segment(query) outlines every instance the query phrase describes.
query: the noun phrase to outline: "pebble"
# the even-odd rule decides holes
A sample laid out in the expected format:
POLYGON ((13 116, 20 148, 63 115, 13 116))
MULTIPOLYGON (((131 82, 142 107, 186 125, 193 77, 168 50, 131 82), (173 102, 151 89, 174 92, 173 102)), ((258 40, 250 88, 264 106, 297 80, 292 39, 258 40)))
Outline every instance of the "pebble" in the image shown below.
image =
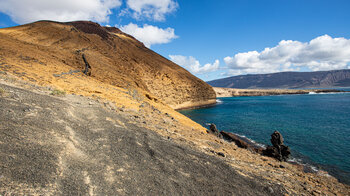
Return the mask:
POLYGON ((221 152, 216 153, 220 156, 225 157, 225 154, 221 152))
POLYGON ((270 192, 271 194, 275 192, 274 191, 271 187, 268 187, 269 194, 270 192))

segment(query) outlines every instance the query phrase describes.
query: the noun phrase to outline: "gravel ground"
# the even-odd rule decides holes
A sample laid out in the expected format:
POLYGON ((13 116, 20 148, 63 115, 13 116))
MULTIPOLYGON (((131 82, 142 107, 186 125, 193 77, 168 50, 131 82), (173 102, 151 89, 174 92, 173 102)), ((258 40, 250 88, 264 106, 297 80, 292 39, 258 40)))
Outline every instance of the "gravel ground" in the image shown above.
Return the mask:
POLYGON ((242 176, 220 158, 196 151, 185 145, 179 145, 149 130, 130 123, 126 113, 114 111, 104 107, 99 103, 84 97, 69 95, 58 97, 0 84, 3 92, 0 96, 0 195, 23 194, 30 195, 34 194, 49 195, 283 195, 285 192, 283 187, 268 182, 258 177, 253 179, 242 176))

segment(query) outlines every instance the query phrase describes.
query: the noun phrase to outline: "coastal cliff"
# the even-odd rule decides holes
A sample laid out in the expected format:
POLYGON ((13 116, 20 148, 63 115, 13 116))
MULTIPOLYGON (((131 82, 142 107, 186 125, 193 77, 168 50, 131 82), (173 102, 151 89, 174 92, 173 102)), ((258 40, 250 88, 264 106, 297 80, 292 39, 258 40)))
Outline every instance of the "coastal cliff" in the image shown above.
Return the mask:
POLYGON ((89 76, 101 82, 124 88, 138 88, 175 109, 187 108, 215 103, 215 93, 209 85, 191 74, 186 70, 149 49, 136 39, 114 27, 103 27, 96 23, 84 21, 62 23, 47 21, 41 21, 11 28, 0 29, 0 68, 29 79, 38 81, 38 77, 45 81, 53 80, 66 74, 78 71, 88 71, 89 76), (40 77, 37 73, 42 71, 49 68, 51 72, 43 73, 40 77), (86 70, 86 63, 90 67, 86 70), (24 71, 26 74, 21 75, 24 71))

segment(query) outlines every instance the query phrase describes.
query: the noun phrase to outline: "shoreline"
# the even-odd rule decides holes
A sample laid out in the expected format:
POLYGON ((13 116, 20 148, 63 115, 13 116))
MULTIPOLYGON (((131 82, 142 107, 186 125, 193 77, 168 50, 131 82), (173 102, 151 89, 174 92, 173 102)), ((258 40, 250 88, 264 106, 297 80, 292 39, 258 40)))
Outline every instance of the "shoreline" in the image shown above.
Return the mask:
MULTIPOLYGON (((342 182, 337 177, 330 174, 329 173, 329 172, 320 167, 317 163, 308 161, 305 158, 301 157, 296 157, 291 154, 291 157, 285 162, 287 163, 295 165, 300 168, 306 173, 315 173, 317 174, 318 172, 325 173, 339 180, 339 182, 346 184, 348 183, 342 182)), ((269 157, 258 152, 262 150, 267 148, 268 144, 258 142, 244 135, 242 135, 232 132, 228 131, 230 132, 222 131, 225 133, 229 133, 233 135, 238 139, 240 143, 245 142, 247 146, 248 145, 246 149, 250 150, 254 153, 258 153, 259 154, 263 157, 269 157)), ((236 142, 234 141, 229 141, 232 142, 236 142)), ((226 139, 224 138, 224 140, 228 140, 226 139)), ((245 147, 240 147, 243 148, 245 147)))
MULTIPOLYGON (((247 149, 240 148, 236 145, 217 138, 216 136, 207 133, 205 128, 167 106, 154 102, 143 99, 142 104, 137 100, 132 97, 126 100, 129 102, 137 102, 142 105, 137 109, 134 109, 131 104, 121 106, 117 104, 120 100, 116 99, 113 104, 113 100, 100 98, 96 99, 90 96, 73 93, 81 97, 85 97, 85 104, 75 101, 76 107, 94 107, 100 104, 118 115, 123 115, 128 120, 123 123, 106 117, 106 121, 118 124, 117 129, 138 126, 141 130, 146 129, 157 134, 168 142, 171 142, 183 148, 188 148, 207 155, 212 159, 223 161, 242 178, 255 179, 254 183, 268 183, 270 187, 276 184, 281 185, 288 195, 298 195, 302 194, 306 195, 317 194, 322 192, 330 195, 334 194, 347 195, 350 189, 348 185, 341 183, 335 178, 325 173, 305 173, 301 167, 287 162, 280 162, 270 157, 262 156, 247 149)), ((56 83, 48 87, 39 87, 27 81, 22 82, 14 78, 7 80, 5 78, 10 75, 4 75, 5 84, 8 82, 15 86, 19 86, 26 89, 36 91, 49 93, 53 90, 56 83), (15 85, 16 81, 20 83, 15 85), (41 88, 47 89, 42 91, 41 88)), ((72 98, 71 92, 69 92, 60 99, 72 98)), ((272 187, 274 192, 279 190, 275 187, 272 187)), ((229 170, 225 169, 220 172, 225 172, 229 170)), ((189 170, 188 174, 192 174, 189 170)))
POLYGON ((309 94, 336 93, 343 93, 348 91, 339 90, 335 89, 307 89, 303 90, 289 89, 239 89, 229 88, 213 87, 214 90, 218 98, 225 97, 234 97, 255 96, 261 96, 280 95, 284 95, 305 94, 309 94))
MULTIPOLYGON (((347 170, 342 169, 330 166, 316 161, 317 159, 312 160, 310 157, 313 157, 300 153, 304 151, 297 151, 294 148, 294 153, 287 162, 293 164, 297 165, 302 170, 306 173, 319 173, 317 172, 325 173, 325 175, 329 175, 335 178, 340 182, 345 184, 350 185, 350 180, 341 174, 343 173, 347 173, 347 170)), ((253 146, 249 145, 253 148, 252 152, 257 152, 259 147, 266 147, 267 143, 265 142, 261 143, 246 136, 238 134, 233 132, 228 129, 227 131, 240 138, 240 140, 247 141, 253 144, 253 146), (258 146, 258 148, 255 147, 258 146)), ((192 120, 199 120, 196 122, 202 122, 202 126, 208 125, 208 122, 211 122, 209 117, 207 120, 204 116, 205 121, 201 121, 198 117, 192 120)), ((335 94, 332 90, 324 89, 326 90, 318 91, 320 93, 327 93, 332 92, 329 94, 335 94)), ((350 92, 347 91, 335 91, 342 94, 346 94, 350 92)), ((261 141, 265 141, 260 138, 255 138, 261 141)), ((218 123, 220 127, 220 122, 213 122, 218 123)), ((306 96, 311 98, 312 96, 306 96)), ((209 110, 208 113, 212 113, 209 110)), ((189 114, 188 117, 192 117, 189 114)), ((225 99, 222 100, 225 102, 225 99)), ((252 98, 253 100, 256 98, 252 98)), ((193 113, 196 114, 196 112, 193 113)), ((334 95, 329 95, 332 96, 334 95)))

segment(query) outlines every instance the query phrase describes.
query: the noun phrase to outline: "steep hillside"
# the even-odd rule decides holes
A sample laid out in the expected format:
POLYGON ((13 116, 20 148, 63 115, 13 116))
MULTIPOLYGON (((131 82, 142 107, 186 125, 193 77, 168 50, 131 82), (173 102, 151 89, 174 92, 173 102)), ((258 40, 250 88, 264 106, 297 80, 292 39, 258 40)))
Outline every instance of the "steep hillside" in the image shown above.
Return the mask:
POLYGON ((43 21, 32 24, 0 30, 0 195, 198 195, 208 194, 231 195, 309 195, 321 193, 328 195, 349 195, 349 186, 340 183, 334 178, 321 171, 314 173, 304 173, 302 166, 279 162, 272 158, 253 153, 232 143, 223 140, 207 132, 205 128, 172 109, 216 102, 212 87, 195 77, 185 70, 148 49, 132 37, 115 28, 106 28, 90 22, 59 23, 43 21))
MULTIPOLYGON (((219 157, 214 157, 184 145, 180 145, 168 138, 175 138, 173 134, 162 136, 140 125, 146 125, 143 123, 133 124, 132 115, 128 112, 114 111, 113 107, 107 108, 102 104, 80 96, 68 95, 61 97, 50 96, 46 93, 18 88, 2 84, 0 75, 0 88, 7 92, 0 96, 0 195, 173 195, 180 192, 186 195, 202 195, 210 192, 223 195, 241 194, 256 195, 275 195, 268 191, 268 187, 272 187, 275 193, 282 194, 286 192, 282 186, 257 177, 249 178, 240 174, 219 157)), ((154 120, 144 119, 153 113, 144 110, 138 112, 138 119, 146 120, 147 124, 152 125, 157 124, 154 120)), ((167 116, 167 122, 169 133, 177 122, 167 116)))
POLYGON ((139 88, 150 94, 146 96, 152 97, 165 103, 176 109, 201 105, 210 104, 215 102, 215 93, 210 86, 194 76, 184 69, 147 48, 133 37, 122 32, 118 29, 113 27, 103 27, 95 23, 83 21, 66 23, 62 23, 47 21, 39 21, 39 22, 11 28, 0 29, 0 71, 9 71, 26 79, 37 81, 51 81, 58 77, 76 72, 83 71, 92 78, 104 83, 123 88, 139 88), (39 71, 48 73, 39 76, 39 71))
POLYGON ((210 81, 207 83, 215 87, 236 88, 311 88, 318 88, 341 87, 346 87, 350 86, 350 70, 335 70, 333 71, 305 72, 285 72, 269 74, 244 75, 231 77, 210 81))

